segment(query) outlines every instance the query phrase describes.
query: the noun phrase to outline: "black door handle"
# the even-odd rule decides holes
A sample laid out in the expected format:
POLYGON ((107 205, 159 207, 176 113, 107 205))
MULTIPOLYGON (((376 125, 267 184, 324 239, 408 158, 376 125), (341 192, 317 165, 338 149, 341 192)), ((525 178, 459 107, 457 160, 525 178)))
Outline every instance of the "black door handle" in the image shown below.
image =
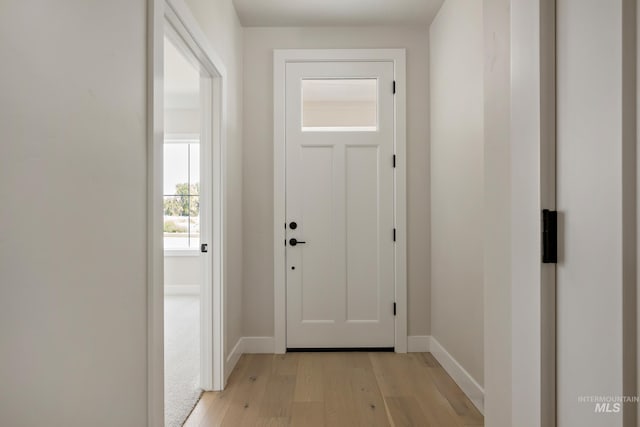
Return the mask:
POLYGON ((303 241, 298 241, 297 239, 293 238, 292 237, 289 241, 290 246, 295 246, 299 244, 304 244, 307 242, 303 241))

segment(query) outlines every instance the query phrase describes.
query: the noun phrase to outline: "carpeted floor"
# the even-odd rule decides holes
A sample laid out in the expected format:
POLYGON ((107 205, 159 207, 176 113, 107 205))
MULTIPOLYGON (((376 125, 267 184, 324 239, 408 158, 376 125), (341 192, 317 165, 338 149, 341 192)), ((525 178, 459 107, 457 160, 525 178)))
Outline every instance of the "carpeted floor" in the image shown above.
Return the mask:
POLYGON ((200 302, 198 296, 165 296, 165 427, 181 427, 198 400, 202 391, 199 387, 200 353, 199 345, 200 335, 200 325, 199 320, 200 302))

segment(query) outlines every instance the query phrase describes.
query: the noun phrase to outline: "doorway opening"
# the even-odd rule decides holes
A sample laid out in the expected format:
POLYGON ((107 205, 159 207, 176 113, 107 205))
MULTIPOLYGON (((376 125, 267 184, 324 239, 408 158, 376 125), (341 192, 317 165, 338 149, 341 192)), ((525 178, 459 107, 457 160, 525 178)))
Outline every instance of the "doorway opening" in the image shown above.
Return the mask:
POLYGON ((165 422, 167 426, 181 426, 202 393, 201 371, 201 343, 200 332, 203 314, 202 290, 210 268, 210 257, 206 250, 210 217, 207 211, 210 188, 202 178, 211 164, 206 160, 211 148, 207 128, 211 127, 210 104, 210 97, 204 95, 211 78, 173 30, 168 26, 164 40, 164 133, 163 156, 163 218, 164 284, 165 422))
POLYGON ((181 426, 197 402, 202 391, 219 391, 225 387, 223 300, 224 277, 225 139, 224 125, 226 109, 224 99, 226 72, 222 63, 208 45, 205 37, 187 6, 181 0, 154 2, 153 25, 153 86, 149 103, 152 114, 149 166, 150 188, 149 213, 152 219, 149 237, 151 249, 149 263, 150 388, 154 391, 150 397, 151 415, 158 425, 181 426))

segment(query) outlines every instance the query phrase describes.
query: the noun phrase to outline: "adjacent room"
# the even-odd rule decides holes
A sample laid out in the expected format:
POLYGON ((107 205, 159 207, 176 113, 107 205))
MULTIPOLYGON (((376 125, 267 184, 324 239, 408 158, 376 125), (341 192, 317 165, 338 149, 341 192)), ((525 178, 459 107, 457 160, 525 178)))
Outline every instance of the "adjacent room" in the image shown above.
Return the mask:
POLYGON ((203 119, 199 64, 176 34, 170 33, 174 41, 165 35, 164 42, 164 123, 163 176, 164 322, 165 384, 165 401, 166 427, 181 426, 201 394, 200 369, 200 328, 201 290, 204 279, 204 257, 200 250, 200 234, 201 222, 200 207, 201 197, 200 192, 201 174, 200 137, 203 119))

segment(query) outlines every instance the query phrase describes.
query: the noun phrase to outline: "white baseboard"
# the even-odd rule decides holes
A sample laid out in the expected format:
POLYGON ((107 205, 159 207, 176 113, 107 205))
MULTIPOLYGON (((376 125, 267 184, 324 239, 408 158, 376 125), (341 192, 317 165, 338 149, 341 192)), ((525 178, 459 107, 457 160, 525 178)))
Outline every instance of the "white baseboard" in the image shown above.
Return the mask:
POLYGON ((164 290, 164 295, 175 296, 195 296, 200 295, 200 285, 165 285, 164 290))
POLYGON ((462 390, 482 414, 484 414, 484 390, 466 370, 458 363, 434 337, 430 337, 430 351, 436 359, 462 390))
POLYGON ((431 336, 408 336, 408 341, 407 352, 430 352, 430 342, 431 336))
POLYGON ((243 343, 242 350, 243 348, 243 353, 268 354, 272 354, 275 353, 274 341, 274 337, 242 337, 243 343))
POLYGON ((243 339, 241 336, 227 357, 225 361, 224 375, 225 377, 225 384, 231 373, 235 367, 242 354, 242 349, 243 339))
POLYGON ((225 364, 225 382, 235 367, 242 354, 274 354, 274 337, 240 337, 226 359, 225 364))

